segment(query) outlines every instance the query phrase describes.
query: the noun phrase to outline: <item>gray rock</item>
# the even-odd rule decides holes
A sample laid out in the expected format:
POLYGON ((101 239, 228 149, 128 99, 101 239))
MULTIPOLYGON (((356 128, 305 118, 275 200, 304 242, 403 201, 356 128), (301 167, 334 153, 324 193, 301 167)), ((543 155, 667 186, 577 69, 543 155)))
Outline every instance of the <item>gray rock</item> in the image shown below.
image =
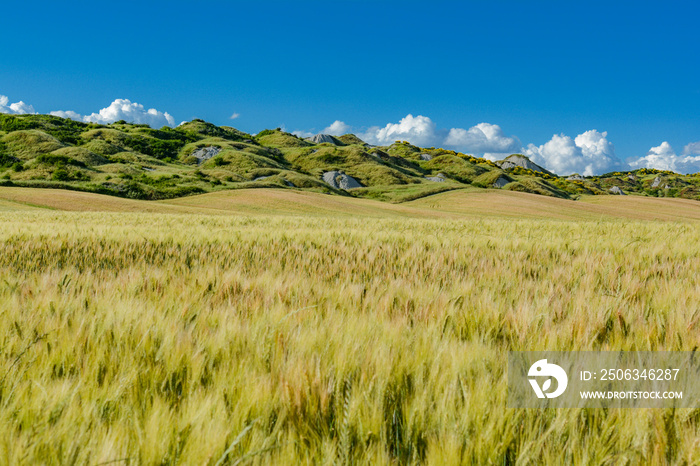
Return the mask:
POLYGON ((262 176, 258 177, 252 180, 253 181, 258 181, 266 179, 272 177, 270 176, 262 176))
POLYGON ((329 143, 335 145, 343 145, 341 141, 330 135, 324 134, 318 134, 308 139, 309 141, 315 144, 329 143))
POLYGON ((432 160, 433 156, 429 154, 425 153, 422 153, 418 156, 422 159, 420 160, 428 161, 432 160))
POLYGON ((553 175, 553 174, 542 167, 538 165, 533 162, 527 157, 523 155, 519 154, 513 154, 508 157, 504 160, 495 162, 501 169, 506 170, 511 168, 518 167, 524 168, 539 172, 548 174, 553 175))
POLYGON ((325 182, 334 188, 339 189, 346 190, 354 188, 363 187, 360 183, 352 177, 346 174, 341 171, 332 171, 328 172, 325 172, 322 177, 324 182, 325 182))
POLYGON ((441 173, 440 173, 435 176, 427 177, 424 178, 427 180, 435 182, 442 182, 446 181, 446 180, 445 176, 441 173))
POLYGON ((567 178, 568 181, 583 181, 584 179, 584 177, 576 173, 574 174, 573 174, 568 177, 567 178))
POLYGON ((199 164, 219 154, 223 150, 219 147, 211 146, 208 146, 197 149, 191 155, 197 158, 199 164))
POLYGON ((637 179, 637 177, 636 176, 632 174, 628 174, 628 179, 632 181, 636 181, 637 179))
POLYGON ((656 176, 651 185, 651 188, 656 188, 660 186, 661 182, 661 181, 660 177, 656 176))
POLYGON ((618 195, 626 195, 621 188, 617 186, 612 186, 609 191, 613 194, 618 195))
POLYGON ((506 178, 503 176, 499 176, 497 180, 494 182, 492 186, 496 188, 502 188, 511 182, 506 178))

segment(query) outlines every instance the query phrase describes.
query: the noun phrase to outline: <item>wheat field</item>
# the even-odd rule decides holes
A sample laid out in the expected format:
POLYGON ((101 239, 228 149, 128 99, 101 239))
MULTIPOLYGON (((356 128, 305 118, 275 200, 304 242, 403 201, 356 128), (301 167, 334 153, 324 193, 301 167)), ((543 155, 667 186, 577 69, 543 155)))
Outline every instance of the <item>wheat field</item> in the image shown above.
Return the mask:
POLYGON ((700 464, 700 410, 506 409, 506 359, 508 350, 695 350, 700 343, 700 225, 693 222, 667 222, 606 218, 577 221, 485 217, 433 219, 263 215, 232 216, 185 213, 67 212, 25 208, 0 212, 0 464, 569 464, 700 464))

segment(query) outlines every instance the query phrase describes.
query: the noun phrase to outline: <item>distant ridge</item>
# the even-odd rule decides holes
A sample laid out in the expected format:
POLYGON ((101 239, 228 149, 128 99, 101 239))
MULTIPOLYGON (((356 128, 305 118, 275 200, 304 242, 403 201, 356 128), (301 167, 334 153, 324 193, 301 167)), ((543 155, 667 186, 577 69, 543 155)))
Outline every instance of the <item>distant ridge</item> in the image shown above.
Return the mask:
POLYGON ((172 127, 152 128, 147 125, 119 121, 109 124, 86 123, 49 115, 20 115, 0 114, 0 186, 65 189, 111 195, 130 199, 161 200, 219 191, 255 188, 303 191, 400 203, 459 189, 483 189, 521 192, 574 200, 584 195, 613 195, 620 192, 633 196, 700 198, 700 175, 680 175, 672 172, 649 169, 609 173, 601 176, 559 177, 520 154, 513 154, 498 162, 442 148, 422 148, 403 140, 384 146, 371 146, 352 134, 337 136, 322 133, 306 139, 278 128, 264 130, 252 135, 227 126, 219 126, 197 119, 172 127))

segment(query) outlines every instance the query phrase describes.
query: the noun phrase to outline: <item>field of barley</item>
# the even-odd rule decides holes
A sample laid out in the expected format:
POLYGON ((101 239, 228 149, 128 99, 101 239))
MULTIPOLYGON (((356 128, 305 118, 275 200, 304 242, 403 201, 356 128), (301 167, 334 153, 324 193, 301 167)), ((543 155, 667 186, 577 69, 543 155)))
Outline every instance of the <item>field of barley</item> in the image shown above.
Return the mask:
MULTIPOLYGON (((5 191, 0 210, 0 464, 585 464, 700 464, 700 410, 506 409, 507 351, 512 350, 695 350, 700 344, 700 224, 690 220, 635 220, 589 203, 579 215, 466 215, 463 201, 445 205, 454 193, 428 198, 413 207, 392 206, 391 216, 364 199, 356 215, 296 215, 241 213, 217 216, 189 210, 195 198, 166 206, 168 212, 142 212, 135 203, 131 212, 72 212, 39 208, 19 191, 5 191)), ((657 204, 635 211, 643 218, 666 214, 657 204)), ((678 215, 697 216, 699 208, 678 204, 678 215)))

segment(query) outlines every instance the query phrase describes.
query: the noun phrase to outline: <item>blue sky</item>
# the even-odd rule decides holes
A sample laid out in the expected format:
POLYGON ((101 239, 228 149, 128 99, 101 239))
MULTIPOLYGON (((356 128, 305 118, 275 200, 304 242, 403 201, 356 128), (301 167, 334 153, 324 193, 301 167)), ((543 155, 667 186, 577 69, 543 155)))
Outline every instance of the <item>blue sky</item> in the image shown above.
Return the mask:
POLYGON ((557 172, 602 172, 610 169, 651 166, 685 172, 700 171, 700 53, 697 35, 698 7, 691 2, 615 2, 495 1, 463 2, 373 1, 217 2, 204 0, 197 2, 121 1, 102 6, 93 2, 12 2, 3 6, 4 47, 0 55, 0 97, 0 111, 75 112, 74 118, 106 121, 118 115, 159 125, 198 118, 252 132, 279 126, 302 134, 322 131, 338 120, 332 129, 351 130, 378 144, 394 139, 452 148, 493 158, 520 151, 557 172), (114 99, 129 99, 113 107, 114 99))

